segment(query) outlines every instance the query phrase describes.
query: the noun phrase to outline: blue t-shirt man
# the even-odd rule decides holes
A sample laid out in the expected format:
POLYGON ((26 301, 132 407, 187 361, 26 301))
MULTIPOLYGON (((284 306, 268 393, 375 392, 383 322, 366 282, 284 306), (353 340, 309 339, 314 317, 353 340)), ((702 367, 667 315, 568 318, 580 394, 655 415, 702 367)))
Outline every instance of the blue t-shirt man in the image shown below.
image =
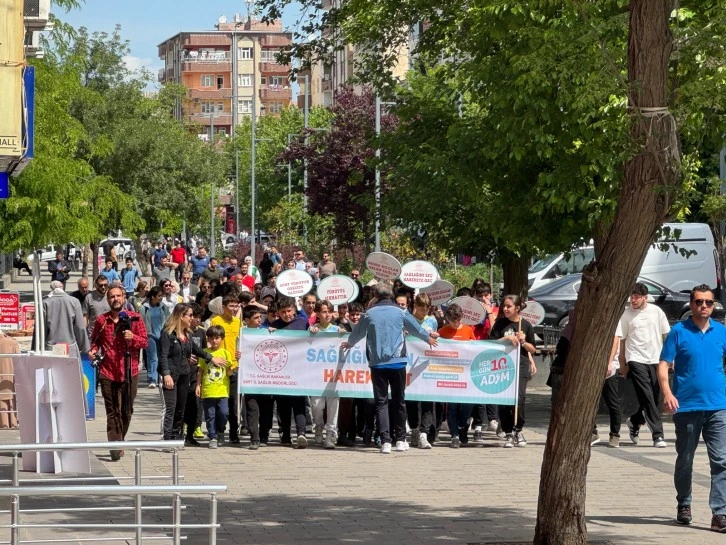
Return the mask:
POLYGON ((660 357, 661 361, 674 364, 672 391, 678 402, 678 412, 701 411, 710 411, 726 409, 726 377, 724 373, 723 358, 726 354, 726 327, 711 319, 707 329, 703 332, 690 318, 674 325, 665 340, 660 357))
POLYGON ((200 276, 209 265, 210 261, 210 257, 206 255, 202 256, 196 255, 190 258, 191 263, 193 272, 193 277, 196 278, 200 276))

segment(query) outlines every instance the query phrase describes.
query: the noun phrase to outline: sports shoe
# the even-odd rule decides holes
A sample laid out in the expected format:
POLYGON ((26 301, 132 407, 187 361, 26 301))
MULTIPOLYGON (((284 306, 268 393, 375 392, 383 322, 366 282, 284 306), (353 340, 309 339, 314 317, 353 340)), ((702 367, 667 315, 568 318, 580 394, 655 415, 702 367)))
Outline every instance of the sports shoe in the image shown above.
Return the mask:
POLYGON ((679 505, 677 508, 677 516, 676 521, 680 524, 687 525, 691 524, 692 520, 692 516, 691 509, 690 505, 679 505))
POLYGON ((658 438, 653 441, 653 446, 656 448, 663 448, 667 447, 665 440, 661 437, 658 438))
POLYGON ((419 430, 412 430, 411 435, 410 447, 418 447, 420 440, 420 435, 418 431, 419 430))
POLYGON ((460 444, 461 442, 459 438, 457 437, 453 437, 450 444, 450 447, 453 448, 457 449, 460 448, 460 444))
POLYGON ((487 431, 496 432, 499 428, 499 424, 497 420, 490 420, 488 423, 487 427, 487 431))
POLYGON ((298 435, 296 441, 296 445, 295 445, 297 449, 304 449, 308 446, 308 441, 305 435, 298 435))
POLYGON ((639 442, 639 428, 636 428, 632 423, 630 417, 625 421, 629 431, 629 436, 632 443, 637 445, 639 442))
POLYGON ((479 443, 483 442, 483 432, 481 431, 474 431, 473 438, 473 442, 475 443, 479 443))
POLYGON ((349 447, 353 447, 356 445, 355 444, 354 440, 350 439, 349 437, 341 436, 337 438, 336 443, 337 446, 349 447))
POLYGON ((599 443, 600 442, 600 438, 598 434, 594 432, 591 434, 591 438, 590 445, 593 446, 599 443))
POLYGON ((712 516, 711 525, 711 530, 722 533, 726 533, 726 515, 722 514, 717 514, 712 516))
POLYGON ((324 441, 323 442, 323 448, 328 449, 334 449, 336 445, 337 439, 337 438, 336 434, 332 432, 328 432, 324 441))
POLYGON ((404 452, 408 450, 408 443, 405 442, 407 441, 397 441, 396 443, 395 450, 398 452, 404 452))
POLYGON ((199 446, 200 444, 197 440, 192 437, 189 437, 185 439, 184 445, 187 446, 199 446))
POLYGON ((224 433, 218 433, 217 440, 218 446, 223 446, 225 442, 225 437, 224 433))
POLYGON ((519 431, 514 434, 514 442, 515 446, 520 447, 524 447, 528 444, 522 432, 520 431, 519 431))
POLYGON ((382 454, 390 454, 392 449, 391 443, 387 443, 383 443, 381 447, 380 452, 382 454))
POLYGON ((421 433, 419 437, 418 446, 418 448, 423 449, 430 449, 433 447, 432 446, 428 440, 427 434, 421 433))
POLYGON ((198 427, 194 430, 193 437, 196 439, 204 439, 205 435, 201 428, 202 427, 198 427))
POLYGON ((497 427, 495 431, 496 435, 501 439, 506 439, 507 435, 503 430, 500 423, 497 423, 497 427))
POLYGON ((209 444, 209 448, 212 449, 217 449, 218 447, 218 443, 217 439, 210 439, 209 444))
POLYGON ((149 383, 148 388, 149 389, 155 389, 157 388, 157 384, 155 383, 149 383))
POLYGON ((315 430, 314 439, 314 444, 319 446, 323 444, 323 432, 322 427, 321 429, 317 429, 315 430))
POLYGON ((251 450, 258 450, 260 447, 260 442, 256 441, 252 441, 249 446, 248 449, 251 450))
POLYGON ((619 448, 620 446, 620 436, 611 434, 609 438, 608 447, 613 448, 619 448))
POLYGON ((512 434, 506 434, 505 437, 505 442, 503 446, 505 448, 513 448, 514 446, 514 438, 512 434))

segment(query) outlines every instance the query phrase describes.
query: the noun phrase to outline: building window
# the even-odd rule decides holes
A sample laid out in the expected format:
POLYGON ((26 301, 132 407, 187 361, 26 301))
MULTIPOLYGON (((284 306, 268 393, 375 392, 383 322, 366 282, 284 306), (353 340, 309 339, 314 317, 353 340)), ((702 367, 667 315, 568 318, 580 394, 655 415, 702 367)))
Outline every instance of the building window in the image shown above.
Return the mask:
POLYGON ((251 114, 252 110, 252 100, 238 100, 238 114, 251 114))
POLYGON ((204 113, 209 113, 213 112, 214 107, 214 103, 205 101, 206 102, 201 102, 201 112, 204 113))
POLYGON ((283 88, 287 83, 287 78, 283 76, 270 76, 269 79, 269 84, 272 89, 272 87, 283 88))
POLYGON ((224 103, 222 102, 217 102, 216 105, 216 111, 219 112, 223 112, 224 110, 224 103))
POLYGON ((217 75, 217 89, 222 89, 224 85, 224 76, 222 75, 217 75))
POLYGON ((217 134, 226 136, 227 132, 226 127, 218 127, 220 128, 216 128, 216 130, 217 134))
POLYGON ((214 75, 202 75, 201 78, 201 86, 204 87, 210 87, 214 86, 214 82, 215 78, 214 75))
POLYGON ((251 74, 239 74, 238 77, 238 86, 241 87, 252 87, 253 83, 253 75, 251 74))
POLYGON ((266 76, 262 76, 260 79, 262 85, 266 85, 267 83, 267 78, 266 76))
POLYGON ((238 56, 239 60, 249 60, 253 58, 252 53, 252 48, 250 47, 239 47, 238 50, 238 56))
POLYGON ((283 104, 280 102, 271 102, 267 104, 267 112, 273 114, 280 114, 283 108, 283 104))
POLYGON ((261 61, 264 62, 272 62, 272 63, 276 62, 276 56, 280 53, 280 49, 263 49, 261 52, 261 61))

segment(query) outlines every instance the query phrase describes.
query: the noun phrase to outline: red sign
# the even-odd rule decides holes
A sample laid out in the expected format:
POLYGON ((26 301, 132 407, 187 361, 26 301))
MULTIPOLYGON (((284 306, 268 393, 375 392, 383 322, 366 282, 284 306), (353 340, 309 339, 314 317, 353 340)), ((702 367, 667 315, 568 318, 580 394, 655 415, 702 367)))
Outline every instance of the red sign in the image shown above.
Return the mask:
POLYGON ((35 317, 35 307, 34 303, 22 303, 20 310, 20 325, 21 329, 25 331, 34 329, 35 317))
POLYGON ((18 329, 20 320, 20 300, 18 292, 4 292, 0 292, 0 329, 18 329))

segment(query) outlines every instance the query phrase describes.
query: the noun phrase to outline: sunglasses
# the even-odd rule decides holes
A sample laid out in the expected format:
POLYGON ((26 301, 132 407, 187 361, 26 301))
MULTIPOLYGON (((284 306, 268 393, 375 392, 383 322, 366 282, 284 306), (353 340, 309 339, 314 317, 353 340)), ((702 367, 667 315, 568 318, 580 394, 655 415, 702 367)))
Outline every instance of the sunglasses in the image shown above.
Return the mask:
POLYGON ((694 301, 695 305, 699 307, 704 305, 705 304, 707 308, 708 307, 713 307, 714 303, 714 300, 699 299, 695 299, 694 301))
POLYGON ((357 274, 352 274, 351 277, 353 278, 357 278, 360 276, 357 274))

